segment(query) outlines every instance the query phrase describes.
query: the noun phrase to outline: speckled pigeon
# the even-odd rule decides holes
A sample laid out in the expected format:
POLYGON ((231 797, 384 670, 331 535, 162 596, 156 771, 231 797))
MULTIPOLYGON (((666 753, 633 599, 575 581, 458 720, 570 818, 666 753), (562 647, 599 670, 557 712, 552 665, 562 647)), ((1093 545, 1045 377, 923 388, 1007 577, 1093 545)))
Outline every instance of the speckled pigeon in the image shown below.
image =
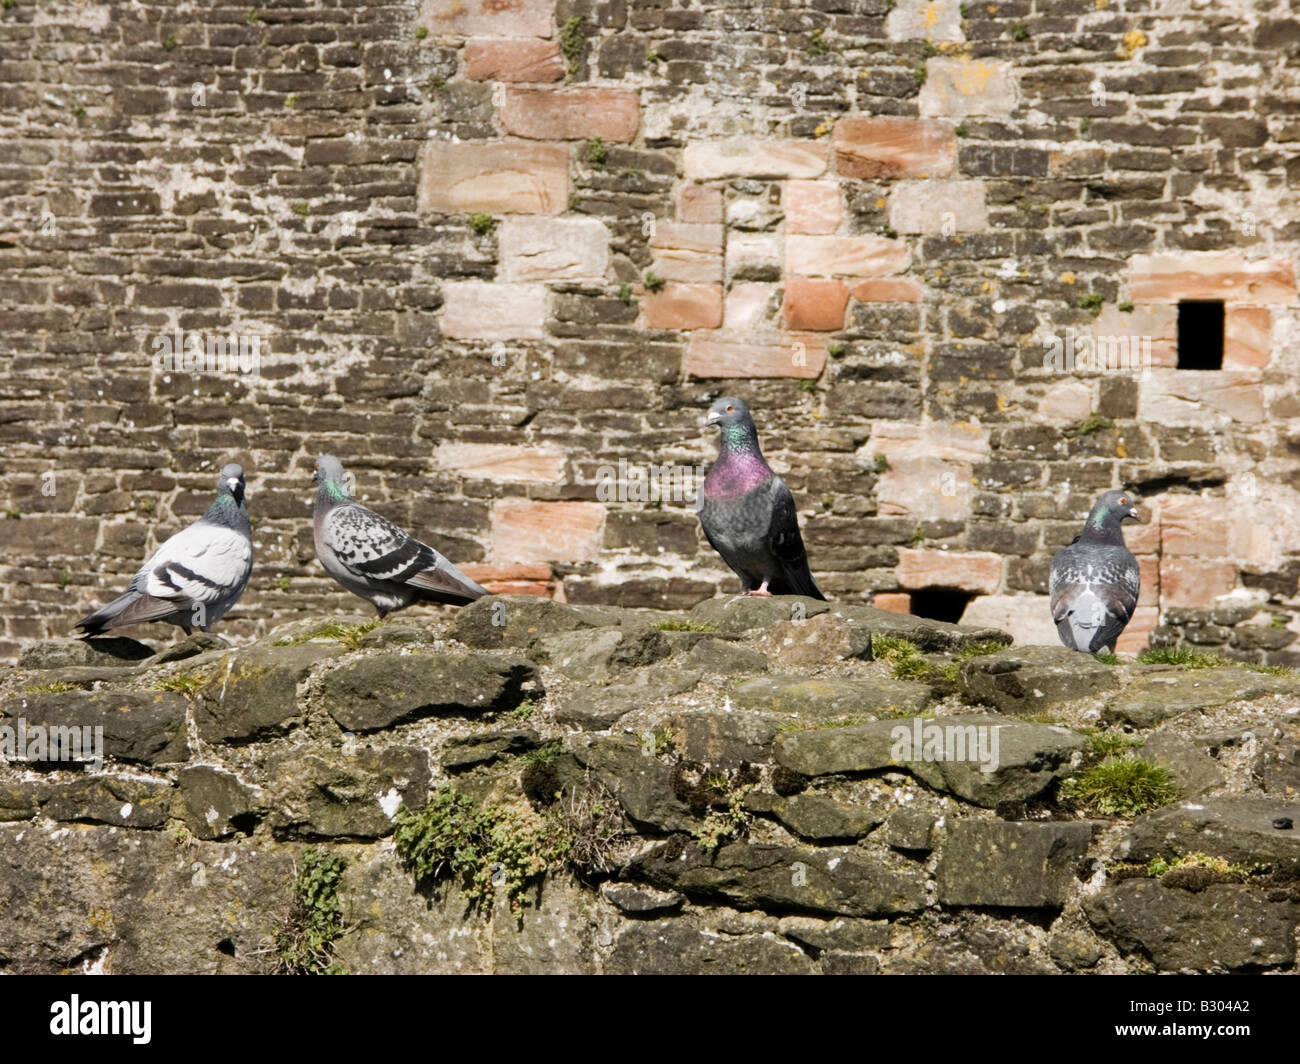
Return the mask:
POLYGON ((83 638, 95 636, 109 629, 142 622, 165 622, 178 625, 189 635, 195 626, 207 632, 237 601, 245 589, 254 563, 251 529, 246 503, 244 474, 239 464, 224 465, 217 486, 217 497, 204 515, 167 540, 134 576, 123 595, 78 622, 75 627, 83 629, 83 638))
POLYGON ((348 590, 372 603, 380 618, 420 600, 462 606, 489 593, 466 576, 436 550, 420 542, 378 514, 352 500, 340 460, 327 454, 316 459, 314 479, 319 486, 314 509, 314 533, 317 555, 325 569, 348 590))
POLYGON ((1063 644, 1075 650, 1094 653, 1104 649, 1113 652, 1116 641, 1132 616, 1139 595, 1140 573, 1137 560, 1124 544, 1121 523, 1126 518, 1139 519, 1129 492, 1113 490, 1102 494, 1093 507, 1081 534, 1054 555, 1051 566, 1049 587, 1052 616, 1063 644))
POLYGON ((723 559, 740 577, 744 595, 801 595, 824 599, 811 574, 791 493, 781 478, 771 470, 761 453, 756 427, 745 403, 733 397, 722 397, 712 404, 704 424, 719 426, 722 433, 718 459, 705 477, 696 505, 706 538, 723 559))

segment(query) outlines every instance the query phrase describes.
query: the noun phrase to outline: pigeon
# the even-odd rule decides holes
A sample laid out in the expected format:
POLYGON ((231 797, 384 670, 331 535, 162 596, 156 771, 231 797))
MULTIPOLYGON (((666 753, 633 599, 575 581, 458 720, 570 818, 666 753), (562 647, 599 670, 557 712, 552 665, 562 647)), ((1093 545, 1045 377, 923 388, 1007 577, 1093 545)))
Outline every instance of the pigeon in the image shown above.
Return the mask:
POLYGON ((340 460, 327 454, 316 460, 314 478, 318 486, 314 512, 314 536, 317 555, 325 569, 345 588, 373 604, 380 619, 419 600, 462 606, 487 594, 487 590, 467 577, 435 549, 415 539, 392 523, 352 499, 340 460))
POLYGON ((1049 587, 1052 616, 1062 643, 1071 649, 1092 653, 1105 649, 1113 653, 1116 641, 1132 616, 1139 595, 1140 573, 1137 560, 1124 544, 1121 521, 1140 517, 1130 494, 1120 489, 1103 493, 1092 508, 1082 533, 1053 556, 1049 587))
POLYGON ((741 580, 743 595, 800 595, 825 600, 811 574, 791 492, 763 459, 754 422, 744 401, 725 396, 712 404, 704 424, 720 426, 721 436, 719 456, 703 482, 697 502, 698 518, 709 542, 741 580))
POLYGON ((217 485, 217 496, 210 508, 196 521, 167 540, 133 577, 125 594, 79 621, 74 627, 83 629, 82 639, 96 636, 109 629, 142 622, 166 622, 180 626, 188 636, 195 626, 206 632, 237 602, 247 586, 253 563, 253 547, 245 494, 245 479, 241 466, 231 463, 223 467, 217 485))

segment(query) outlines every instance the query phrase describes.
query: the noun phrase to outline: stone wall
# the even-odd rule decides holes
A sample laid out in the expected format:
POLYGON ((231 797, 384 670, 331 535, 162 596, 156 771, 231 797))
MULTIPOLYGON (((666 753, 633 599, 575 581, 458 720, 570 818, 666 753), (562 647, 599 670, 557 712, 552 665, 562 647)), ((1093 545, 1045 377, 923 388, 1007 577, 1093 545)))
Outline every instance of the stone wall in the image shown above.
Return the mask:
POLYGON ((684 613, 561 604, 535 597, 487 597, 444 621, 411 612, 371 628, 346 617, 288 624, 245 648, 200 635, 160 655, 123 638, 35 643, 0 680, 0 972, 358 972, 1006 973, 1295 972, 1300 911, 1300 677, 1237 666, 1107 665, 1061 647, 1008 647, 1005 633, 806 599, 713 598, 684 613), (60 728, 102 728, 104 764, 82 768, 30 738, 60 728), (1146 788, 1088 787, 1100 768, 1139 766, 1146 788))
POLYGON ((1297 589, 1295 204, 1299 27, 1284 0, 1215 3, 1070 0, 814 0, 758 9, 746 2, 538 0, 223 6, 21 0, 0 14, 0 322, 0 500, 6 508, 2 658, 57 633, 127 578, 150 547, 205 507, 214 469, 233 456, 248 468, 259 558, 250 590, 223 630, 246 638, 281 620, 339 609, 339 592, 314 563, 307 523, 311 458, 329 449, 357 474, 359 496, 434 543, 494 589, 557 595, 571 602, 684 607, 734 583, 699 535, 689 501, 602 500, 601 465, 699 467, 713 452, 698 422, 707 397, 733 390, 755 406, 768 453, 795 492, 817 580, 836 599, 929 610, 927 589, 957 589, 968 619, 1044 641, 1046 567, 1101 489, 1124 484, 1144 497, 1147 523, 1128 534, 1143 563, 1143 599, 1121 650, 1141 647, 1165 610, 1203 608, 1241 586, 1290 603, 1297 589), (1224 361, 1218 372, 1175 368, 1179 300, 1224 300, 1224 361), (257 373, 161 364, 168 343, 190 337, 241 344, 257 373), (1099 370, 1084 357, 1100 338, 1104 353, 1138 352, 1141 371, 1099 370))

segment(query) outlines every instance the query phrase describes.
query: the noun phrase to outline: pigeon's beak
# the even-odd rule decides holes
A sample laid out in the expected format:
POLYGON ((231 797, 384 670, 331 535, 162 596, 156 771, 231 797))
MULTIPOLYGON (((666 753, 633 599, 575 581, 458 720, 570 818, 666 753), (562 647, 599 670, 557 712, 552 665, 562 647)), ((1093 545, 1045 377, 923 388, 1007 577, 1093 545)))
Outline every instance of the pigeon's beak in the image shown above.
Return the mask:
POLYGON ((704 419, 703 424, 707 426, 716 424, 722 419, 719 413, 715 411, 710 411, 704 419))
POLYGON ((226 482, 232 493, 237 491, 239 484, 239 480, 236 478, 228 478, 226 482))
POLYGON ((1138 509, 1134 507, 1130 509, 1127 516, 1132 518, 1132 519, 1140 521, 1140 517, 1138 509))

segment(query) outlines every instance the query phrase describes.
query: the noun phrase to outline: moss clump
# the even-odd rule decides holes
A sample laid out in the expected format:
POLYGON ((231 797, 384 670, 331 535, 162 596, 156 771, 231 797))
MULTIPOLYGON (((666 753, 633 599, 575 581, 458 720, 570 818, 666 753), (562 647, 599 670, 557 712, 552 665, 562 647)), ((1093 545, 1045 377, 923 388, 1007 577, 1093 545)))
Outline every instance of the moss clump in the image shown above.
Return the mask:
POLYGON ((718 630, 717 624, 711 621, 668 620, 655 623, 654 627, 661 631, 690 632, 712 633, 718 630))
POLYGON ((1080 775, 1064 782, 1060 792, 1062 797, 1105 815, 1129 818, 1170 803, 1177 797, 1177 787, 1169 769, 1144 760, 1127 756, 1111 756, 1092 766, 1080 775))
POLYGON ((394 844, 419 887, 428 887, 444 878, 455 878, 461 885, 462 895, 472 908, 491 913, 497 886, 503 886, 511 911, 517 914, 529 903, 524 892, 548 872, 563 867, 570 851, 570 841, 555 817, 543 817, 530 808, 509 807, 486 803, 481 806, 448 786, 437 791, 422 811, 399 810, 395 819, 394 844))
POLYGON ((566 60, 566 84, 578 74, 584 46, 584 19, 580 16, 573 16, 567 19, 559 35, 560 49, 566 60))
POLYGON ((593 168, 601 169, 605 166, 608 156, 608 149, 600 136, 587 139, 586 146, 586 157, 588 162, 593 168))
POLYGON ((1113 422, 1108 418, 1098 413, 1094 412, 1086 418, 1075 427, 1074 434, 1078 436, 1089 436, 1113 427, 1113 422))
POLYGON ((647 290, 654 292, 658 292, 666 285, 666 280, 658 276, 652 271, 647 271, 644 278, 644 284, 647 290))
POLYGON ((1094 292, 1090 292, 1079 296, 1076 301, 1076 306, 1080 309, 1087 310, 1095 316, 1099 313, 1104 303, 1104 296, 1100 293, 1094 292))
POLYGON ((553 761, 563 750, 563 743, 557 740, 546 743, 535 749, 521 755, 520 760, 526 764, 544 764, 553 761))
POLYGON ((632 286, 627 283, 621 283, 618 289, 617 296, 624 305, 631 306, 634 301, 634 296, 632 286))
POLYGON ((1109 666, 1116 666, 1120 664, 1120 660, 1117 654, 1106 651, 1100 651, 1093 655, 1096 661, 1109 666))
POLYGON ((497 224, 496 220, 491 214, 477 212, 470 215, 469 222, 475 233, 481 236, 491 234, 495 229, 497 224))
POLYGON ((1111 756, 1120 755, 1126 752, 1133 747, 1142 744, 1143 740, 1116 732, 1093 731, 1086 732, 1089 756, 1092 760, 1099 761, 1111 756))
POLYGON ((153 689, 179 692, 187 696, 192 694, 204 685, 208 679, 208 675, 204 673, 183 673, 161 678, 152 685, 153 689))
POLYGON ((1162 877, 1171 872, 1193 869, 1211 873, 1215 880, 1221 882, 1243 882, 1253 873, 1251 868, 1200 852, 1194 852, 1168 860, 1162 857, 1154 858, 1146 868, 1146 874, 1151 877, 1162 877))
POLYGON ((1170 647, 1144 650, 1137 655, 1138 664, 1167 664, 1189 669, 1200 669, 1224 667, 1230 664, 1227 660, 1219 656, 1183 647, 1170 647))
POLYGON ((296 878, 291 909, 276 940, 279 957, 279 974, 348 974, 334 959, 334 945, 344 932, 339 892, 345 862, 341 857, 314 849, 304 851, 302 867, 296 878))
POLYGON ((29 685, 24 688, 24 694, 31 695, 45 693, 62 693, 75 689, 75 685, 65 681, 53 681, 55 682, 33 684, 29 685))
POLYGON ((1028 40, 1030 36, 1030 32, 1026 23, 1022 21, 1017 21, 1010 26, 1009 33, 1013 41, 1022 42, 1028 40))
POLYGON ((745 785, 730 793, 726 808, 709 812, 700 828, 693 833, 693 837, 699 846, 707 852, 715 852, 724 842, 743 837, 747 832, 751 817, 744 807, 745 796, 753 789, 753 785, 745 785))
POLYGON ((330 639, 342 644, 350 649, 357 649, 363 636, 378 626, 381 621, 374 619, 354 626, 335 621, 328 622, 302 633, 277 639, 273 645, 280 646, 296 646, 320 639, 330 639))

